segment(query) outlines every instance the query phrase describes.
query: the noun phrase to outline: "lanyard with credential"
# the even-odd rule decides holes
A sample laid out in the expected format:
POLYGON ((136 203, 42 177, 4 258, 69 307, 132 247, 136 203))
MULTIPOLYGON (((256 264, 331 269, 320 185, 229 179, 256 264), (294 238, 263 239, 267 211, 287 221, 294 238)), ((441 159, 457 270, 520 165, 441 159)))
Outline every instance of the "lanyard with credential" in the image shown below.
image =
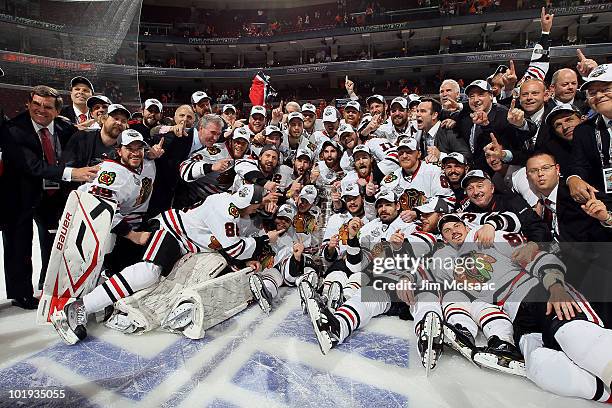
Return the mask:
MULTIPOLYGON (((597 145, 598 150, 600 155, 601 161, 603 168, 608 168, 612 167, 612 138, 610 138, 610 142, 608 148, 609 150, 608 163, 605 163, 605 160, 603 152, 603 148, 601 132, 597 123, 596 122, 595 130, 595 134, 597 145)), ((606 126, 606 131, 610 132, 609 131, 606 126)))

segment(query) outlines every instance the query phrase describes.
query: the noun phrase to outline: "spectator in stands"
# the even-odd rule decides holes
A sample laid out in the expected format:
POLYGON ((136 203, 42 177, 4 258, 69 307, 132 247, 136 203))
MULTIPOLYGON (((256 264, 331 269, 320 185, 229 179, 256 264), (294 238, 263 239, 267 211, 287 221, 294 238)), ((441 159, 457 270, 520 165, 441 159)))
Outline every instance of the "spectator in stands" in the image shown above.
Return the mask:
POLYGON ((83 123, 88 120, 88 116, 87 99, 93 94, 94 90, 92 83, 86 78, 81 76, 73 77, 70 83, 70 95, 72 104, 65 106, 59 114, 69 119, 71 123, 75 125, 83 123))

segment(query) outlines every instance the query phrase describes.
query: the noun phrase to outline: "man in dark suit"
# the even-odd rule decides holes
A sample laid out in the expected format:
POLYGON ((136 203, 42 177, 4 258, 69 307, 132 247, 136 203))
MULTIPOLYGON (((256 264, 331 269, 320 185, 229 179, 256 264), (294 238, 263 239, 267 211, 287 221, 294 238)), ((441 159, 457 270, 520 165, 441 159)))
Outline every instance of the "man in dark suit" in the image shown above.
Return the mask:
POLYGON ((28 110, 18 115, 7 125, 3 143, 3 159, 5 167, 4 184, 4 194, 11 203, 6 210, 6 227, 3 233, 3 240, 5 257, 4 262, 7 296, 17 306, 28 309, 36 309, 38 301, 33 297, 32 276, 32 224, 35 219, 39 227, 43 265, 41 276, 45 274, 54 235, 49 230, 57 229, 57 222, 66 200, 59 190, 61 181, 90 181, 97 173, 96 167, 72 168, 60 164, 61 151, 76 128, 66 121, 58 118, 63 101, 56 90, 45 86, 35 86, 30 95, 28 105, 28 110))
POLYGON ((549 104, 556 106, 563 104, 571 104, 577 107, 581 113, 586 115, 590 109, 586 100, 583 94, 578 92, 578 79, 576 71, 570 68, 562 68, 553 73, 549 90, 551 92, 552 96, 549 104))
POLYGON ((461 153, 466 160, 471 160, 471 153, 464 139, 460 137, 458 133, 452 129, 444 128, 440 126, 440 115, 442 110, 442 106, 440 102, 431 98, 422 98, 417 108, 417 126, 421 133, 420 141, 421 155, 426 158, 426 162, 437 162, 449 153, 456 152, 461 153))
POLYGON ((464 106, 461 112, 452 117, 457 123, 456 129, 466 142, 471 151, 474 168, 492 172, 486 162, 484 148, 492 142, 491 134, 495 135, 496 139, 503 147, 503 161, 515 164, 514 158, 524 147, 524 143, 535 134, 536 130, 533 126, 527 131, 511 126, 508 120, 508 108, 493 102, 493 97, 490 85, 485 80, 478 80, 471 83, 466 89, 469 107, 464 106))
POLYGON ((88 114, 87 99, 93 95, 94 89, 92 84, 86 77, 78 76, 72 79, 70 83, 70 95, 72 104, 66 106, 61 110, 60 115, 69 119, 72 124, 76 125, 83 124, 84 126, 88 126, 93 123, 88 114))
MULTIPOLYGON (((520 123, 510 123, 526 132, 535 129, 534 134, 524 142, 523 148, 518 150, 513 159, 513 163, 521 166, 525 164, 528 156, 535 151, 543 149, 551 138, 548 131, 548 127, 545 123, 545 119, 555 105, 548 104, 548 96, 546 86, 541 80, 532 78, 524 81, 519 88, 519 96, 520 108, 524 113, 524 120, 520 123)), ((511 102, 510 109, 511 113, 516 110, 515 106, 515 102, 511 102)), ((513 121, 512 113, 510 120, 513 121)))
POLYGON ((561 250, 560 255, 567 267, 566 280, 577 288, 596 306, 601 317, 609 323, 612 316, 612 303, 602 301, 609 295, 612 283, 608 271, 612 254, 606 247, 612 239, 612 222, 605 205, 599 198, 605 200, 605 194, 597 198, 594 196, 586 205, 582 206, 573 200, 566 185, 560 177, 560 167, 552 154, 536 152, 530 156, 526 165, 527 177, 539 196, 542 207, 542 217, 551 230, 555 241, 559 243, 561 250), (604 286, 608 289, 607 293, 600 291, 604 286), (599 208, 603 205, 604 212, 599 208))
POLYGON ((610 194, 612 191, 610 178, 612 177, 612 148, 611 144, 612 120, 612 64, 603 64, 594 69, 581 87, 581 91, 585 91, 590 105, 597 115, 576 127, 573 133, 572 151, 573 161, 566 181, 573 199, 580 203, 586 203, 597 192, 610 194))
POLYGON ((546 144, 542 146, 542 150, 547 152, 553 155, 560 166, 560 170, 563 177, 567 176, 573 160, 572 155, 572 145, 574 129, 583 122, 582 114, 578 108, 569 104, 561 104, 552 109, 547 115, 545 119, 545 124, 548 128, 548 132, 550 136, 546 144))
POLYGON ((165 152, 163 156, 155 160, 157 173, 147 212, 148 217, 153 217, 170 208, 179 182, 179 165, 190 156, 191 152, 201 146, 198 138, 194 140, 195 130, 195 114, 189 105, 182 105, 175 110, 174 120, 175 126, 159 126, 151 130, 153 142, 157 144, 164 138, 163 147, 165 152))

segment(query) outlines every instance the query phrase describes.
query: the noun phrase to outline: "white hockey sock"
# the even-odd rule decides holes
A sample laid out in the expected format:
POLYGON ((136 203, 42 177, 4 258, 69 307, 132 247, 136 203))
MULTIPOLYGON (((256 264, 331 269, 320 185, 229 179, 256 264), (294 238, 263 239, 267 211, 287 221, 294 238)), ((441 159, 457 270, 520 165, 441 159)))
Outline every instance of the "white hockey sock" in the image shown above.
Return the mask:
POLYGON ((362 286, 362 281, 367 282, 368 280, 367 275, 363 273, 355 273, 348 277, 347 281, 343 287, 343 292, 346 299, 350 299, 362 286))
POLYGON ((430 292, 421 292, 416 295, 414 305, 411 305, 410 308, 411 313, 414 318, 415 325, 415 333, 418 338, 419 334, 416 330, 419 326, 417 323, 423 319, 427 312, 432 311, 436 313, 442 317, 443 315, 439 297, 435 294, 430 292))
POLYGON ((97 286, 94 290, 83 297, 83 302, 87 313, 94 313, 101 310, 122 298, 129 296, 135 292, 148 287, 157 282, 159 278, 162 268, 150 262, 139 262, 124 269, 119 273, 113 276, 102 284, 97 286))
POLYGON ((332 282, 336 281, 340 283, 342 287, 346 286, 348 278, 345 272, 336 270, 331 272, 324 278, 321 290, 321 293, 325 294, 329 293, 328 292, 332 282))
POLYGON ((498 307, 491 305, 487 305, 480 308, 478 316, 478 321, 486 338, 488 339, 492 336, 495 335, 502 340, 514 344, 513 333, 513 325, 508 315, 498 307))
POLYGON ((476 323, 472 318, 469 312, 469 303, 461 302, 444 302, 443 304, 444 318, 447 323, 452 326, 459 324, 465 328, 468 329, 474 339, 476 338, 478 331, 478 327, 476 323))
POLYGON ((270 293, 274 299, 278 294, 278 289, 283 283, 283 277, 280 271, 276 268, 268 268, 263 270, 260 274, 265 287, 270 293))
POLYGON ((580 320, 575 320, 562 325, 555 334, 555 338, 559 344, 561 348, 574 363, 602 380, 608 387, 612 382, 612 330, 605 329, 591 322, 580 320))
MULTIPOLYGON (((558 395, 569 397, 578 397, 586 399, 591 399, 602 402, 607 402, 610 398, 610 391, 606 389, 602 381, 585 370, 579 367, 570 360, 565 353, 551 349, 540 347, 531 350, 529 353, 524 353, 527 377, 541 388, 558 395)), ((523 344, 524 335, 520 343, 523 344)))
MULTIPOLYGON (((380 301, 376 301, 372 298, 368 298, 366 302, 362 301, 363 293, 361 289, 354 296, 335 311, 335 316, 339 319, 341 326, 341 342, 355 330, 368 324, 371 318, 382 314, 389 310, 391 304, 386 293, 382 292, 376 292, 387 297, 384 300, 382 295, 380 301), (346 331, 342 330, 345 327, 346 331)), ((369 292, 367 296, 373 296, 369 292)))

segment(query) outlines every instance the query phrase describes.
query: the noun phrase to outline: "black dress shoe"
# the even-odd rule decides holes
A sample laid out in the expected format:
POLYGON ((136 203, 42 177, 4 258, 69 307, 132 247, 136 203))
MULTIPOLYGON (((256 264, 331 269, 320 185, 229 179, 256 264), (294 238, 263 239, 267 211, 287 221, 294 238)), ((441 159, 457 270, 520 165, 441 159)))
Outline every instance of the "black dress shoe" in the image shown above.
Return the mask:
POLYGON ((21 297, 17 298, 12 301, 12 305, 28 310, 33 310, 38 308, 39 300, 35 298, 30 296, 31 297, 21 297))

